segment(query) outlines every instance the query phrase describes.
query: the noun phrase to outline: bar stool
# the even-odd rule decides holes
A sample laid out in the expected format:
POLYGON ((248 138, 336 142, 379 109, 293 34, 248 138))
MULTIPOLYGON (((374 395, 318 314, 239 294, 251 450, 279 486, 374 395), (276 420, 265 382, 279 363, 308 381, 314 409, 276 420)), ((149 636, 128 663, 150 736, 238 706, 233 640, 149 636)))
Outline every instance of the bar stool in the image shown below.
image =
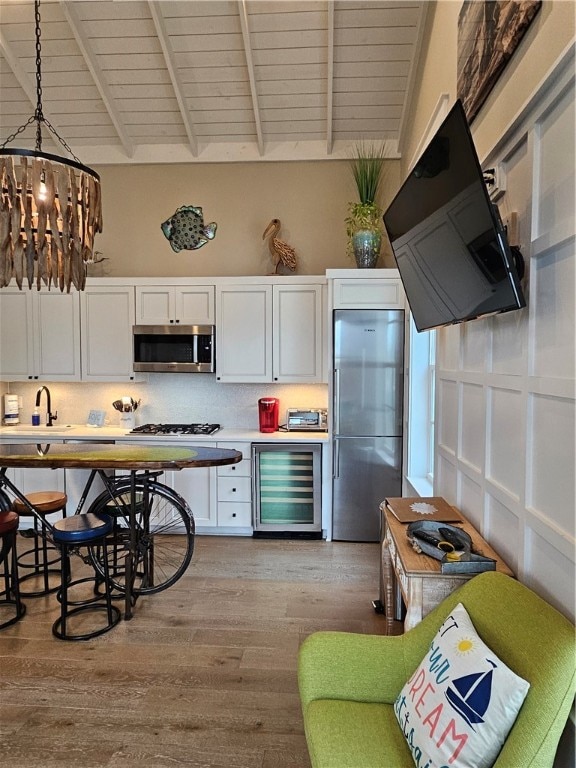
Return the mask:
MULTIPOLYGON (((27 597, 36 597, 54 593, 60 588, 61 562, 60 552, 54 547, 48 544, 45 534, 46 528, 42 521, 51 513, 62 512, 66 518, 66 511, 67 497, 65 493, 54 491, 43 491, 27 494, 25 497, 34 508, 41 520, 19 499, 15 499, 12 506, 14 510, 21 517, 33 517, 33 528, 29 529, 32 534, 32 546, 18 556, 18 565, 21 573, 20 578, 20 583, 41 576, 43 584, 42 588, 29 591, 21 590, 21 594, 27 597), (50 580, 50 575, 58 577, 58 582, 51 587, 50 580)), ((25 536, 28 531, 20 531, 21 536, 25 536)))
POLYGON ((0 622, 0 630, 8 627, 21 619, 26 614, 26 607, 22 602, 20 596, 18 573, 16 543, 16 534, 19 522, 19 517, 14 511, 7 509, 0 512, 0 571, 4 584, 4 589, 0 594, 0 608, 9 607, 9 612, 13 614, 10 618, 0 622))
POLYGON ((112 605, 112 586, 109 580, 108 568, 107 535, 113 530, 113 521, 109 516, 90 513, 59 519, 53 526, 52 534, 54 541, 61 549, 62 564, 61 573, 61 584, 57 597, 61 605, 60 617, 53 623, 52 632, 57 638, 65 640, 89 640, 111 630, 119 621, 121 617, 120 609, 112 605), (86 546, 101 546, 104 574, 104 591, 100 594, 97 589, 98 580, 95 573, 90 576, 71 580, 70 559, 71 550, 86 546), (68 623, 71 618, 89 612, 95 613, 106 611, 106 622, 84 632, 71 630, 68 623), (89 583, 93 585, 91 596, 73 599, 69 592, 73 589, 78 593, 78 586, 89 583))

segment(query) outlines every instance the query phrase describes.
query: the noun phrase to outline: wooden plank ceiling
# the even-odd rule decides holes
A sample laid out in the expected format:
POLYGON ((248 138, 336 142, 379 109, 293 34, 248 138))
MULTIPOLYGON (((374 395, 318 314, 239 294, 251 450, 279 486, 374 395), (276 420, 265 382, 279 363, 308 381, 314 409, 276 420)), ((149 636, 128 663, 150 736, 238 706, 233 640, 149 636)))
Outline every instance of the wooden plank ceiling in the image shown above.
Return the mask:
MULTIPOLYGON (((422 0, 390 0, 377 2, 314 0, 43 0, 41 5, 42 97, 44 115, 85 164, 103 163, 329 159, 347 156, 352 141, 385 141, 388 157, 397 157, 411 97, 429 2, 422 0)), ((33 0, 0 0, 0 139, 2 143, 33 114, 36 103, 36 66, 33 0)), ((33 125, 7 146, 32 148, 36 137, 33 125)), ((47 131, 43 140, 43 151, 66 154, 47 131)))

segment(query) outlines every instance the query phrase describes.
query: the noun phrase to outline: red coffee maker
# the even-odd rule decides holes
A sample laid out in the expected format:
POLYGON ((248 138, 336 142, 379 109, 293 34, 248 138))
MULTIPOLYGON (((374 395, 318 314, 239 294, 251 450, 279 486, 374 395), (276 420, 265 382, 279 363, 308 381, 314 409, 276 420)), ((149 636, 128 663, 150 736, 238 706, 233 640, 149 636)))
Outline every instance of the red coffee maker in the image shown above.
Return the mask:
POLYGON ((261 432, 266 433, 276 432, 278 430, 279 418, 279 400, 276 398, 262 398, 258 400, 259 420, 259 428, 261 432))

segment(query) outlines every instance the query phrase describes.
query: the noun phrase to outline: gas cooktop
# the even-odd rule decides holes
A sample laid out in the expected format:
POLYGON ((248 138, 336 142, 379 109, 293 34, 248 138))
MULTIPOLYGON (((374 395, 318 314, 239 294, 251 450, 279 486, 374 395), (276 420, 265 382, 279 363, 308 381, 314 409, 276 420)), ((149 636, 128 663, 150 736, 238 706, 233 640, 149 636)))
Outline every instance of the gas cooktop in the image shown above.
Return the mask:
POLYGON ((147 424, 134 428, 130 434, 172 435, 209 435, 217 432, 220 428, 220 424, 203 424, 194 423, 190 424, 147 424))

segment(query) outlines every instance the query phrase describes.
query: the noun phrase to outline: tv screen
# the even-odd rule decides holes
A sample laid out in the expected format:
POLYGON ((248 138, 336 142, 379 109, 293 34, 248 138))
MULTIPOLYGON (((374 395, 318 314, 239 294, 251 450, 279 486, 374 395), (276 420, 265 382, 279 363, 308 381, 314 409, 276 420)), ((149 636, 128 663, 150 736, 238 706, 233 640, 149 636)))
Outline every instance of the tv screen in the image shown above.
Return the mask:
POLYGON ((520 280, 497 208, 490 200, 486 184, 461 102, 457 101, 407 178, 383 217, 416 327, 420 331, 470 320, 484 315, 520 309, 525 306, 520 280))

